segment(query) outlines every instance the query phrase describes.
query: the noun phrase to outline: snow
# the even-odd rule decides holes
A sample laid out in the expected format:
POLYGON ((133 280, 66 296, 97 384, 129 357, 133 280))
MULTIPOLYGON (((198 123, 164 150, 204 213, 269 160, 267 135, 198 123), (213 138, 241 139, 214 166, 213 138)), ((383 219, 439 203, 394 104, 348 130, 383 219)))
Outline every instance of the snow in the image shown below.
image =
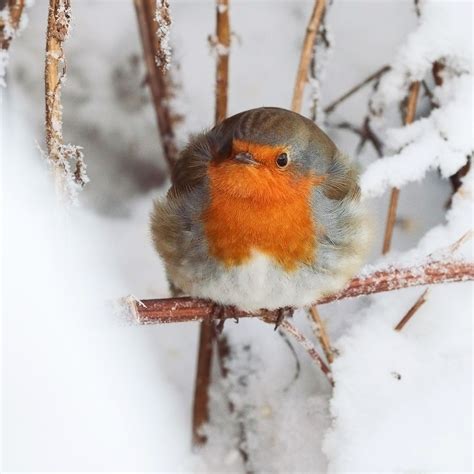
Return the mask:
MULTIPOLYGON (((39 0, 31 10, 28 28, 12 42, 8 87, 3 91, 2 130, 6 144, 2 144, 3 241, 2 322, 2 471, 317 472, 471 471, 472 282, 432 286, 422 307, 399 333, 393 329, 425 289, 421 287, 326 304, 318 307, 338 355, 332 365, 334 389, 301 346, 290 340, 293 351, 273 327, 258 320, 227 321, 225 330, 231 350, 226 379, 219 376, 218 362, 214 363, 207 445, 196 453, 191 451, 191 416, 198 324, 136 325, 125 313, 121 298, 134 294, 137 299, 164 297, 169 294, 162 264, 151 248, 148 233, 148 215, 153 197, 167 191, 152 105, 143 82, 145 75, 132 2, 114 2, 114 21, 109 23, 111 3, 94 0, 73 3, 74 29, 66 45, 69 78, 63 89, 65 142, 82 144, 91 182, 80 195, 79 206, 65 210, 57 206, 47 165, 35 149, 34 140, 43 137, 43 88, 45 0, 39 0)), ((452 189, 446 177, 461 167, 472 150, 472 77, 469 5, 422 1, 422 16, 418 21, 411 2, 335 2, 325 18, 331 31, 331 55, 315 67, 326 75, 317 92, 321 108, 389 61, 392 67, 371 99, 374 110, 373 125, 387 144, 383 160, 368 145, 358 157, 365 201, 373 212, 376 239, 367 271, 391 264, 415 264, 425 256, 450 246, 472 228, 473 172, 468 173, 446 212, 452 189), (418 108, 421 119, 406 127, 399 126, 398 104, 406 95, 410 81, 425 77, 440 108, 430 110, 421 90, 418 108), (390 187, 402 186, 392 253, 379 258, 390 187), (443 85, 435 86, 429 79, 432 60, 444 60, 443 85)), ((289 106, 306 21, 312 9, 312 2, 248 2, 236 0, 230 12, 231 27, 236 36, 231 53, 229 113, 263 105, 289 106)), ((180 141, 212 123, 215 59, 206 46, 208 34, 214 32, 215 2, 173 2, 172 73, 182 81, 178 108, 187 118, 178 131, 180 141)), ((367 113, 370 85, 336 109, 333 118, 360 124, 367 113)), ((352 156, 359 137, 326 127, 340 148, 352 156)), ((291 322, 316 345, 310 321, 301 309, 291 322)), ((473 261, 473 240, 456 251, 455 257, 473 261)), ((304 112, 309 115, 312 90, 307 86, 304 112)))
POLYGON ((400 333, 392 329, 424 289, 405 290, 402 300, 398 291, 380 297, 358 315, 358 323, 336 342, 340 355, 332 365, 336 385, 330 405, 334 422, 324 441, 324 450, 330 460, 328 469, 332 472, 377 472, 392 471, 432 471, 465 472, 471 468, 471 392, 472 374, 471 347, 472 319, 467 309, 472 303, 468 282, 448 288, 435 287, 430 290, 426 302, 400 333))
POLYGON ((9 275, 3 280, 2 323, 4 334, 3 342, 2 403, 3 454, 2 471, 98 471, 153 470, 158 466, 163 470, 189 470, 193 462, 189 447, 189 412, 182 407, 190 405, 190 387, 180 391, 170 381, 167 371, 188 366, 188 373, 192 375, 194 347, 191 330, 181 326, 182 338, 170 337, 175 331, 171 326, 160 331, 128 324, 117 311, 114 301, 136 287, 142 295, 147 286, 154 295, 166 286, 160 266, 147 263, 154 260, 151 247, 142 245, 146 240, 146 223, 149 206, 137 206, 134 231, 130 232, 131 221, 102 218, 78 208, 63 209, 56 204, 52 182, 47 167, 35 151, 26 147, 23 138, 25 126, 17 122, 9 130, 15 137, 7 136, 7 155, 15 159, 4 160, 2 173, 3 205, 3 264, 9 275), (137 249, 136 255, 130 251, 133 241, 137 249))

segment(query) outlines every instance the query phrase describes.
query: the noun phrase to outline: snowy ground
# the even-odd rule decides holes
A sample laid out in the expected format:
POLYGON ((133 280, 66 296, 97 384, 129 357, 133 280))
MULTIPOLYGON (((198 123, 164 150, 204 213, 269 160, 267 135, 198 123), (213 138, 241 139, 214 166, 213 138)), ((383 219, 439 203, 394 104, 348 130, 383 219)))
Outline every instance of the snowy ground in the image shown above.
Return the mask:
MULTIPOLYGON (((294 382, 295 358, 282 338, 257 320, 225 325, 232 352, 229 380, 213 383, 208 446, 197 454, 190 451, 190 416, 195 364, 197 324, 138 327, 128 321, 116 303, 121 296, 158 297, 168 294, 162 267, 148 240, 147 222, 152 198, 166 189, 155 187, 166 179, 147 89, 139 88, 143 77, 136 23, 131 1, 73 1, 74 29, 68 45, 68 80, 64 87, 65 139, 84 146, 91 182, 82 195, 83 206, 65 211, 56 206, 46 168, 36 150, 34 140, 42 143, 42 72, 46 1, 37 0, 24 34, 13 42, 7 89, 2 91, 2 162, 3 239, 2 246, 2 471, 129 471, 244 472, 237 445, 241 423, 245 426, 250 461, 247 467, 256 472, 294 472, 471 471, 472 284, 466 283, 431 288, 427 302, 401 333, 392 329, 424 289, 418 288, 327 305, 320 308, 339 356, 332 366, 336 384, 334 392, 300 348, 296 348, 302 372, 294 382), (229 396, 236 410, 228 414, 229 396)), ((230 114, 259 105, 289 106, 303 31, 313 2, 235 1, 230 18, 237 37, 231 55, 230 114)), ((328 21, 334 42, 322 87, 323 105, 398 55, 397 50, 417 24, 411 2, 350 2, 333 2, 328 21)), ((410 248, 423 255, 452 243, 472 227, 472 173, 446 216, 444 207, 450 195, 450 185, 433 168, 423 180, 403 186, 393 252, 388 258, 396 260, 410 248)), ((212 123, 214 61, 205 40, 214 27, 213 2, 173 2, 173 42, 183 87, 177 105, 187 118, 180 130, 180 139, 212 123)), ((386 182, 378 197, 367 201, 374 213, 376 235, 371 260, 378 258, 388 196, 386 182)), ((338 108, 337 118, 359 122, 366 113, 367 90, 338 108)), ((347 132, 328 130, 341 148, 352 154, 357 140, 347 132)), ((464 110, 464 125, 472 130, 472 93, 466 92, 455 111, 464 110)), ((426 138, 444 120, 436 118, 412 133, 426 138)), ((309 338, 313 335, 302 311, 294 321, 309 338)), ((473 9, 467 3, 450 2, 464 20, 473 9)), ((359 159, 364 170, 375 158, 369 145, 359 159)), ((447 123, 450 136, 461 135, 458 118, 447 123)), ((394 144, 407 138, 395 131, 390 138, 394 144)), ((461 251, 472 260, 469 243, 461 251)), ((391 178, 383 167, 378 175, 391 178)))

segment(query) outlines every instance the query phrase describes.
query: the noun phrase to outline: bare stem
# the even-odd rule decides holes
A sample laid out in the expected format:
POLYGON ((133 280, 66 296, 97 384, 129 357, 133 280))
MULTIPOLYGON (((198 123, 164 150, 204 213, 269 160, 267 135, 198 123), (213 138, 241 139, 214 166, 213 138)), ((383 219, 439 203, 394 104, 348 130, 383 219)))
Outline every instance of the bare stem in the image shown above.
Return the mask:
POLYGON ((284 331, 293 337, 306 351, 311 358, 321 370, 328 379, 331 385, 334 385, 330 370, 321 357, 312 343, 293 325, 289 321, 285 319, 281 323, 279 327, 284 331))
MULTIPOLYGON (((425 261, 415 266, 390 266, 363 276, 357 276, 350 280, 344 289, 334 294, 320 298, 315 304, 320 305, 343 299, 418 286, 474 280, 474 262, 468 262, 460 260, 426 258, 425 261)), ((212 318, 214 304, 208 300, 187 297, 143 300, 141 305, 135 301, 131 301, 131 309, 138 322, 144 324, 202 321, 212 318)), ((223 318, 261 317, 260 312, 250 313, 228 305, 223 313, 223 318)), ((278 315, 276 311, 265 311, 267 318, 272 317, 276 319, 278 315)))
MULTIPOLYGON (((391 192, 384 237, 382 253, 385 254, 390 251, 394 228, 397 215, 397 210, 400 191, 398 188, 393 188, 391 192)), ((411 124, 414 120, 416 111, 416 107, 420 86, 420 81, 416 81, 411 84, 408 99, 405 120, 405 125, 411 124)))
MULTIPOLYGON (((170 81, 166 73, 166 68, 158 66, 156 58, 163 58, 164 50, 161 37, 156 34, 158 28, 163 25, 158 25, 155 14, 156 4, 156 0, 134 0, 135 7, 140 33, 144 57, 148 75, 148 82, 150 89, 157 122, 158 130, 162 145, 165 160, 170 170, 172 169, 177 158, 177 149, 174 130, 174 125, 175 119, 170 107, 170 100, 173 95, 170 86, 170 81)), ((161 64, 165 64, 163 59, 161 64)))
POLYGON ((372 81, 380 78, 384 74, 390 70, 390 66, 386 65, 377 71, 372 74, 359 83, 354 86, 334 101, 324 108, 324 113, 329 114, 335 110, 338 105, 339 105, 372 81))
POLYGON ((306 31, 299 63, 292 101, 292 110, 299 113, 301 110, 304 91, 305 86, 308 79, 308 73, 316 37, 326 6, 326 0, 315 0, 314 8, 308 25, 306 31))
POLYGON ((326 356, 328 362, 331 364, 334 360, 334 356, 330 342, 329 336, 326 330, 324 322, 320 316, 317 306, 313 305, 308 309, 315 327, 315 334, 321 345, 326 356))
MULTIPOLYGON (((208 407, 210 378, 213 350, 214 329, 212 325, 203 320, 200 329, 201 333, 198 352, 198 364, 195 385, 195 395, 193 409, 193 443, 200 446, 206 442, 206 438, 199 435, 203 425, 208 422, 209 416, 209 411, 208 407)), ((229 59, 230 37, 229 14, 229 0, 216 0, 216 42, 217 54, 216 77, 215 118, 216 123, 224 120, 227 114, 228 76, 229 59)))
POLYGON ((209 420, 209 394, 208 389, 211 377, 211 372, 213 337, 213 321, 205 321, 201 323, 199 344, 197 365, 193 409, 192 429, 193 445, 202 445, 207 441, 207 437, 201 432, 202 426, 209 420))
POLYGON ((394 329, 397 331, 401 331, 406 324, 426 301, 426 297, 428 293, 429 289, 429 288, 423 292, 414 304, 408 311, 405 315, 395 327, 394 329))
POLYGON ((215 46, 217 54, 216 73, 216 86, 215 109, 215 124, 219 123, 225 119, 227 115, 228 92, 229 70, 229 56, 231 36, 230 32, 229 9, 229 0, 216 0, 216 41, 215 46))

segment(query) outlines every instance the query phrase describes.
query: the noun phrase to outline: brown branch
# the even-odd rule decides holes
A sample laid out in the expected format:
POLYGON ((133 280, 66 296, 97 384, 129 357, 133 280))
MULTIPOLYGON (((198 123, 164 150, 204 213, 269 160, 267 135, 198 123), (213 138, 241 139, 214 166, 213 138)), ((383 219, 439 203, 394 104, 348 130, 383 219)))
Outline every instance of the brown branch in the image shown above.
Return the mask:
POLYGON ((63 47, 63 43, 68 34, 69 26, 69 18, 59 11, 60 7, 60 0, 50 0, 48 14, 45 68, 45 114, 46 142, 48 153, 48 157, 54 167, 54 174, 57 191, 62 194, 64 170, 65 172, 61 148, 63 144, 62 125, 62 116, 61 93, 62 80, 65 69, 65 60, 63 47))
POLYGON ((171 90, 169 77, 162 72, 158 66, 156 58, 160 58, 163 53, 164 49, 162 42, 163 38, 158 36, 157 32, 162 25, 158 25, 155 16, 156 0, 134 0, 135 7, 139 28, 143 51, 144 58, 146 65, 149 85, 155 112, 158 130, 162 145, 165 160, 170 170, 172 169, 177 158, 177 149, 174 130, 174 123, 176 120, 170 108, 170 100, 173 94, 171 90))
POLYGON ((395 327, 394 329, 397 331, 401 331, 406 324, 426 301, 426 297, 428 293, 429 289, 426 289, 420 296, 414 304, 408 311, 405 315, 395 327))
MULTIPOLYGON (((398 188, 393 188, 391 193, 384 237, 382 253, 385 254, 389 252, 391 245, 395 223, 397 214, 397 210, 400 191, 398 188)), ((420 81, 416 81, 411 84, 408 99, 405 118, 405 125, 411 124, 414 120, 416 111, 416 107, 420 86, 420 81)))
POLYGON ((304 88, 308 78, 308 72, 316 37, 326 6, 326 0, 315 0, 314 8, 307 28, 299 63, 291 107, 294 112, 301 112, 304 88))
POLYGON ((314 305, 309 308, 309 312, 315 327, 315 334, 321 345, 326 356, 327 360, 330 365, 334 359, 334 355, 331 347, 330 340, 323 321, 316 306, 314 305))
MULTIPOLYGON (((337 293, 320 298, 315 304, 320 305, 343 299, 418 286, 474 280, 474 262, 429 258, 415 266, 389 267, 375 271, 367 275, 358 276, 349 281, 345 288, 337 293)), ((141 324, 149 324, 200 321, 212 319, 214 303, 201 299, 186 297, 178 298, 156 299, 143 300, 139 303, 135 301, 131 302, 131 310, 137 321, 141 324)), ((262 317, 260 313, 249 313, 228 305, 223 313, 223 318, 262 317)), ((264 311, 267 318, 277 318, 277 311, 264 311)))
POLYGON ((215 46, 217 54, 216 73, 216 86, 215 109, 215 123, 218 124, 226 118, 227 114, 228 92, 229 70, 229 55, 231 36, 230 32, 229 9, 229 0, 216 0, 216 33, 215 46))
POLYGON ((369 76, 365 79, 359 83, 354 86, 345 93, 325 107, 324 112, 328 114, 334 111, 336 107, 346 100, 350 97, 357 92, 367 84, 371 82, 380 78, 384 74, 390 70, 390 66, 386 65, 377 71, 369 76))
MULTIPOLYGON (((198 360, 195 387, 195 395, 193 405, 193 445, 203 445, 207 439, 199 434, 203 425, 209 421, 209 389, 213 350, 214 330, 212 321, 202 321, 200 331, 200 338, 198 352, 198 360)), ((227 114, 227 102, 229 55, 230 41, 229 11, 229 0, 216 0, 216 42, 217 55, 216 76, 215 119, 216 123, 224 120, 227 114)), ((213 313, 217 307, 213 304, 213 313)))
POLYGON ((194 405, 192 425, 193 445, 202 445, 207 441, 207 437, 201 432, 202 426, 209 420, 209 410, 208 406, 209 398, 209 393, 207 389, 210 383, 211 373, 213 334, 213 321, 205 321, 201 323, 199 344, 194 399, 194 405), (207 387, 203 391, 202 387, 207 387))
POLYGON ((20 25, 21 18, 25 5, 25 0, 7 0, 2 10, 4 13, 3 18, 0 16, 0 49, 6 51, 9 49, 12 40, 15 36, 20 25))
MULTIPOLYGON (((224 378, 228 377, 229 371, 227 363, 231 356, 231 350, 227 338, 224 334, 217 334, 215 339, 217 350, 217 358, 221 376, 224 378)), ((252 474, 253 472, 249 465, 249 455, 246 448, 247 444, 247 436, 244 421, 238 418, 238 431, 239 435, 238 450, 244 465, 246 474, 252 474)), ((228 408, 230 413, 235 413, 235 406, 231 399, 227 397, 228 408)))
POLYGON ((45 129, 48 161, 52 165, 57 195, 62 200, 66 199, 74 200, 78 187, 83 187, 88 181, 81 147, 63 143, 61 91, 66 72, 66 62, 64 50, 64 43, 69 34, 71 19, 71 7, 70 0, 50 0, 49 4, 46 40, 45 71, 45 129))
POLYGON ((292 336, 306 351, 311 358, 321 370, 328 379, 331 385, 334 385, 330 369, 325 363, 321 357, 312 343, 294 326, 286 319, 281 322, 279 327, 284 331, 292 336))
POLYGON ((359 128, 353 124, 349 122, 345 121, 337 123, 329 123, 328 126, 336 128, 350 131, 352 132, 360 137, 360 141, 355 154, 359 154, 366 142, 369 141, 372 145, 380 158, 383 156, 383 144, 380 139, 372 129, 370 125, 370 118, 367 116, 364 120, 361 128, 359 128))

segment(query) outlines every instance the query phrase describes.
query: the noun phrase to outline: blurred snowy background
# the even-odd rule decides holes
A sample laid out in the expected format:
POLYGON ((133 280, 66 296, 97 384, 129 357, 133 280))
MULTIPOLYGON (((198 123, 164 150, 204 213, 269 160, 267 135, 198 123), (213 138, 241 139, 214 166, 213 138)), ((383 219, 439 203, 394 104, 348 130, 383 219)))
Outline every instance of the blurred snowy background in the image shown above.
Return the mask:
MULTIPOLYGON (((229 378, 213 382, 209 442, 199 453, 190 452, 190 426, 198 325, 192 324, 138 327, 126 321, 113 302, 130 293, 142 298, 166 296, 168 291, 160 260, 152 250, 147 227, 152 198, 166 191, 168 180, 147 85, 133 0, 73 0, 73 31, 66 44, 67 78, 63 91, 65 141, 83 146, 90 180, 80 197, 81 207, 64 210, 56 206, 47 169, 35 146, 44 147, 44 95, 43 72, 47 1, 38 0, 27 10, 28 22, 11 44, 6 87, 2 89, 2 327, 2 471, 177 471, 184 472, 471 471, 472 284, 464 283, 433 287, 426 302, 402 333, 392 329, 423 291, 418 288, 322 306, 320 310, 339 355, 332 366, 336 384, 334 391, 305 354, 295 346, 302 372, 294 382, 295 357, 273 329, 255 320, 225 325, 232 349, 229 378), (240 425, 246 426, 249 460, 244 467, 238 448, 240 425), (229 396, 237 409, 228 413, 229 396)), ((371 260, 379 262, 390 185, 403 186, 390 261, 431 252, 452 243, 472 228, 472 172, 467 175, 447 214, 452 188, 447 178, 463 166, 472 150, 472 2, 421 2, 422 16, 418 18, 412 1, 332 1, 326 20, 331 46, 319 71, 322 108, 385 64, 394 66, 382 81, 372 103, 385 111, 374 123, 393 157, 380 160, 370 143, 356 156, 357 134, 327 125, 347 121, 360 126, 368 112, 370 85, 339 106, 327 121, 317 118, 339 147, 358 160, 364 173, 362 183, 374 216, 375 238, 371 260), (411 79, 422 79, 435 59, 445 59, 447 66, 442 88, 428 81, 440 108, 430 112, 428 97, 422 94, 418 109, 425 121, 400 129, 397 109, 411 79)), ((234 36, 230 59, 229 115, 264 104, 289 108, 304 33, 313 1, 232 1, 230 15, 234 36)), ((206 39, 215 29, 215 7, 212 1, 171 0, 174 79, 180 84, 173 106, 185 117, 178 130, 179 145, 192 133, 210 126, 213 120, 215 59, 206 39)), ((303 312, 296 313, 295 323, 312 339, 311 328, 303 312)), ((469 243, 460 252, 473 259, 469 243)))

